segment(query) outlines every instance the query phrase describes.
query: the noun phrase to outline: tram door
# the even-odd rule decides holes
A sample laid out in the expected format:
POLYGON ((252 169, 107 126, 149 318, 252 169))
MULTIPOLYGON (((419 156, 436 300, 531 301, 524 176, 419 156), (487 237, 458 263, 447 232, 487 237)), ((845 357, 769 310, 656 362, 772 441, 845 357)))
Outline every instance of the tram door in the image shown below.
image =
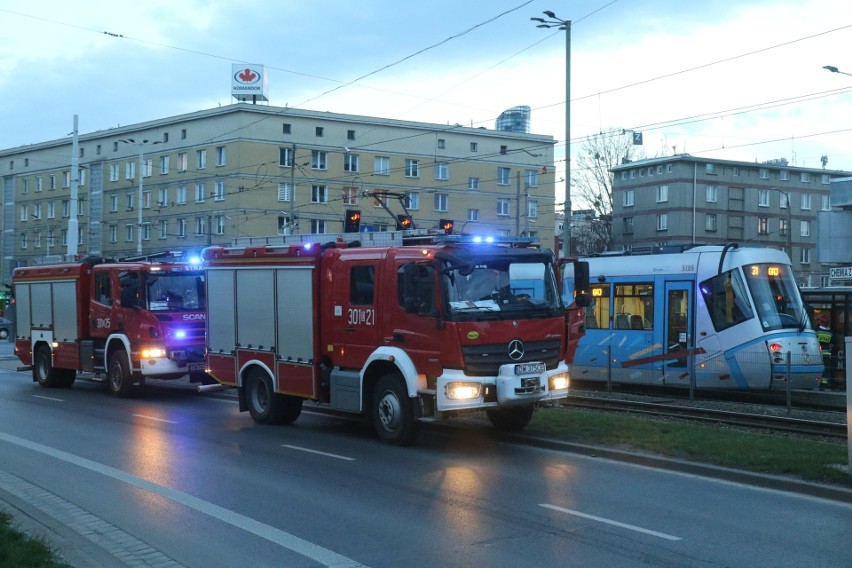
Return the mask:
POLYGON ((688 380, 690 372, 693 367, 692 356, 692 350, 694 343, 691 323, 693 319, 693 302, 692 283, 687 281, 681 282, 665 282, 665 321, 664 330, 665 352, 665 374, 670 375, 665 382, 681 384, 688 380))

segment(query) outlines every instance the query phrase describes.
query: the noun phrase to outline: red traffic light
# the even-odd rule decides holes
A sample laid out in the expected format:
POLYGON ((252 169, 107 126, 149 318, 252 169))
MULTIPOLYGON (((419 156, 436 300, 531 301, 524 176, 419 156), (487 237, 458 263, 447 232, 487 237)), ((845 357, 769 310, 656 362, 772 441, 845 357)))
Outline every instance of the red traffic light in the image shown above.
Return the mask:
POLYGON ((360 211, 354 210, 346 210, 345 218, 344 223, 344 233, 356 233, 360 231, 360 225, 361 215, 360 211))
POLYGON ((397 215, 397 229, 402 230, 413 229, 414 227, 412 217, 408 215, 397 215))

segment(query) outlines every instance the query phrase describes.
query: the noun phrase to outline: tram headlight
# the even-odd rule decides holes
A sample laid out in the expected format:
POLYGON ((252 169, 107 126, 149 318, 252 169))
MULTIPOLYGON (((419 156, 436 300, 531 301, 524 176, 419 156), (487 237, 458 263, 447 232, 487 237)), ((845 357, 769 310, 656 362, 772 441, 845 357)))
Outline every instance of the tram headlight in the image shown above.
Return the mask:
POLYGON ((481 384, 472 382, 449 382, 445 387, 445 393, 448 399, 455 400, 467 400, 479 398, 481 393, 481 384))

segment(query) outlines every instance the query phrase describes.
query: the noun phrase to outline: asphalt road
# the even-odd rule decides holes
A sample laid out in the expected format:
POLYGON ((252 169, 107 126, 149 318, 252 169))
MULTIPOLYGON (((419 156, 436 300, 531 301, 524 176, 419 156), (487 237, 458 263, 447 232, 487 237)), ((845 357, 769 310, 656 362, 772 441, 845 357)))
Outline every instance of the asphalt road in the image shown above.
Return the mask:
POLYGON ((15 365, 7 359, 0 367, 0 506, 13 511, 26 527, 42 530, 75 566, 174 566, 399 567, 702 566, 852 566, 852 504, 502 441, 494 438, 488 428, 445 428, 424 432, 416 446, 402 449, 381 444, 367 425, 306 411, 294 427, 261 427, 237 411, 233 397, 193 392, 187 383, 151 383, 140 397, 122 400, 109 397, 104 386, 81 380, 71 389, 47 390, 33 384, 28 374, 5 370, 15 365))

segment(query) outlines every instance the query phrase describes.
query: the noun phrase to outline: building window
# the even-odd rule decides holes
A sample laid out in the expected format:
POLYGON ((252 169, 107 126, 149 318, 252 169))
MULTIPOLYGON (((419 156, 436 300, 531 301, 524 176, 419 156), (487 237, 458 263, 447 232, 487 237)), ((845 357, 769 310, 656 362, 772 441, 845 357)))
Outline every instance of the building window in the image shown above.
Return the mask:
POLYGON ((659 203, 668 201, 668 185, 662 185, 657 187, 656 196, 656 202, 659 203))
MULTIPOLYGON (((169 134, 170 133, 167 132, 163 133, 162 142, 164 143, 168 143, 169 139, 169 134)), ((100 153, 99 151, 98 154, 100 153)))
POLYGON ((469 177, 468 180, 468 189, 471 190, 478 190, 479 188, 479 181, 480 181, 478 177, 469 177))
POLYGON ((160 219, 158 223, 159 229, 159 239, 168 239, 168 221, 164 219, 160 219))
POLYGON ((800 181, 803 183, 810 183, 811 180, 809 172, 800 172, 800 181))
POLYGON ((656 219, 657 222, 656 225, 657 230, 660 231, 667 230, 668 226, 668 221, 666 212, 661 214, 657 214, 656 219))
POLYGON ((186 139, 187 137, 187 129, 181 129, 181 139, 186 139))
POLYGON ((151 231, 151 224, 147 222, 141 225, 142 236, 142 240, 145 241, 150 241, 151 231))
POLYGON ((536 170, 527 170, 526 175, 526 184, 528 188, 537 187, 538 171, 536 170))
POLYGON ((168 206, 168 188, 159 188, 158 206, 162 208, 168 206))
POLYGON ((322 127, 315 127, 315 136, 318 137, 323 137, 324 135, 324 128, 322 127))
POLYGON ((328 203, 328 189, 326 185, 312 185, 311 194, 311 203, 328 203))
POLYGON ((810 256, 810 249, 806 248, 802 248, 800 252, 800 263, 803 264, 810 264, 811 261, 810 256))
POLYGON ((47 215, 48 219, 52 219, 55 218, 55 203, 54 201, 50 201, 49 203, 48 201, 47 215))
POLYGON ((224 146, 216 147, 216 166, 222 166, 226 165, 226 149, 224 146))
POLYGON ((420 208, 419 201, 419 192, 408 192, 405 194, 406 198, 407 208, 413 210, 417 210, 420 208))
POLYGON ((821 174, 821 183, 825 185, 826 185, 830 184, 831 180, 830 174, 821 174))
POLYGON ((355 130, 350 130, 347 130, 347 140, 355 140, 356 138, 356 134, 355 130))
POLYGON ((169 156, 165 155, 160 157, 160 174, 164 175, 169 173, 169 156))
POLYGON ((219 235, 223 235, 225 232, 225 225, 226 217, 223 215, 217 215, 215 218, 215 234, 219 235))
POLYGON ((284 167, 292 167, 293 163, 294 163, 293 148, 289 147, 279 147, 279 166, 284 167))
POLYGON ((187 230, 187 224, 186 219, 182 218, 177 220, 178 226, 178 238, 185 238, 187 235, 186 228, 187 230))
POLYGON ((22 232, 21 235, 21 249, 27 249, 28 247, 28 236, 27 232, 22 232))
POLYGON ((196 236, 204 236, 206 233, 206 225, 204 217, 196 217, 196 230, 195 232, 196 236))
POLYGON ((506 145, 501 145, 500 148, 500 154, 503 155, 507 154, 508 148, 506 145))
POLYGON ((29 209, 27 205, 21 205, 19 211, 20 211, 20 215, 19 219, 21 222, 25 222, 28 220, 29 214, 29 209))
POLYGON ((511 201, 508 199, 497 199, 497 216, 510 216, 510 205, 511 201))
POLYGON ((780 219, 779 222, 779 235, 782 236, 786 236, 789 229, 788 223, 788 219, 780 219))
POLYGON ((117 225, 113 224, 109 226, 109 242, 112 243, 116 243, 118 242, 118 238, 117 233, 118 229, 117 225))
POLYGON ((311 219, 311 234, 324 234, 326 231, 325 224, 325 220, 315 219, 311 219))
POLYGON ((178 172, 186 172, 188 168, 188 153, 184 152, 180 152, 178 155, 178 172))
POLYGON ((811 208, 811 195, 804 192, 801 196, 801 209, 804 210, 810 210, 811 208))
POLYGON ((780 170, 779 173, 779 180, 784 181, 788 181, 789 179, 789 171, 787 170, 780 170))
POLYGON ((759 235, 768 235, 768 217, 758 217, 758 227, 757 231, 759 235))
MULTIPOLYGON (((151 190, 147 190, 143 191, 142 198, 142 207, 145 209, 151 209, 151 190)), ((79 200, 77 204, 82 204, 79 200)))
POLYGON ((436 193, 434 196, 434 210, 440 212, 444 212, 448 211, 448 194, 436 193))
POLYGON ((317 150, 313 150, 312 153, 311 165, 312 169, 319 170, 327 170, 327 152, 317 150))
POLYGON ((821 196, 821 208, 823 211, 827 211, 831 209, 830 202, 830 195, 825 195, 821 196))
POLYGON ((767 168, 759 168, 759 178, 762 179, 768 179, 769 177, 769 173, 767 168))
POLYGON ((438 139, 437 140, 437 148, 440 149, 445 149, 446 147, 446 143, 445 139, 441 138, 440 138, 438 139))
POLYGON ((780 192, 779 195, 779 208, 784 209, 788 208, 789 204, 789 198, 790 200, 789 194, 784 192, 780 192))
POLYGON ((224 201, 225 197, 225 182, 221 181, 215 182, 214 191, 214 201, 224 201))
POLYGON ((536 218, 538 215, 538 200, 530 200, 528 203, 528 217, 532 218, 536 218))
POLYGON ((810 237, 810 220, 801 220, 800 223, 800 237, 810 237))
POLYGON ((125 180, 132 180, 135 178, 136 162, 134 161, 127 161, 125 164, 125 180))
POLYGON ((764 189, 760 189, 758 192, 758 207, 769 207, 770 203, 769 202, 769 190, 764 189))
POLYGON ((707 203, 713 203, 717 202, 718 198, 718 187, 715 185, 707 185, 706 188, 706 196, 705 198, 707 203))
POLYGON ((434 166, 434 172, 436 180, 448 180, 448 162, 436 162, 434 166))
POLYGON ((623 207, 632 207, 634 204, 634 190, 626 190, 623 195, 623 207))
POLYGON ((207 155, 206 149, 202 149, 196 151, 197 157, 197 169, 206 169, 206 153, 207 155))
POLYGON ((715 214, 709 213, 705 215, 705 230, 709 232, 713 232, 717 231, 717 215, 715 214))
POLYGON ((177 205, 183 205, 187 203, 187 190, 186 186, 178 186, 176 194, 176 201, 177 205))
POLYGON ((706 165, 705 163, 705 173, 709 175, 716 175, 716 169, 715 164, 711 163, 707 163, 706 165))
POLYGON ((133 242, 134 240, 134 225, 132 224, 126 224, 125 227, 125 241, 128 242, 133 242))
POLYGON ((632 234, 634 231, 634 217, 630 216, 631 217, 623 217, 623 228, 625 234, 632 234))
POLYGON ((471 142, 470 145, 470 152, 474 153, 477 152, 478 152, 478 143, 476 142, 471 142))
POLYGON ((205 200, 205 184, 201 183, 195 183, 195 203, 203 203, 205 200))
POLYGON ((289 123, 283 123, 282 126, 282 133, 285 134, 291 134, 291 124, 289 123))
POLYGON ((356 206, 358 203, 358 191, 357 187, 342 187, 342 201, 344 205, 351 206, 356 206))
POLYGON ((505 167, 498 167, 497 180, 497 185, 509 185, 511 177, 511 168, 505 167))
POLYGON ((110 206, 110 211, 112 212, 116 212, 118 211, 119 201, 119 195, 114 193, 109 196, 110 206))
POLYGON ((405 177, 409 177, 414 178, 419 177, 419 160, 413 159, 405 159, 405 177))
POLYGON ((472 222, 478 221, 479 214, 479 210, 477 209, 469 209, 468 208, 467 213, 466 221, 474 221, 472 222))
MULTIPOLYGON (((36 177, 36 185, 35 192, 42 192, 43 188, 43 180, 41 176, 37 176, 39 177, 36 177)), ((116 173, 116 181, 118 178, 118 174, 116 173)), ((118 170, 115 171, 117 172, 118 170)))
POLYGON ((359 155, 355 154, 346 153, 344 156, 344 171, 349 172, 359 172, 359 155))
POLYGON ((383 156, 376 156, 374 159, 374 173, 378 175, 389 175, 390 165, 390 161, 389 157, 383 156))

